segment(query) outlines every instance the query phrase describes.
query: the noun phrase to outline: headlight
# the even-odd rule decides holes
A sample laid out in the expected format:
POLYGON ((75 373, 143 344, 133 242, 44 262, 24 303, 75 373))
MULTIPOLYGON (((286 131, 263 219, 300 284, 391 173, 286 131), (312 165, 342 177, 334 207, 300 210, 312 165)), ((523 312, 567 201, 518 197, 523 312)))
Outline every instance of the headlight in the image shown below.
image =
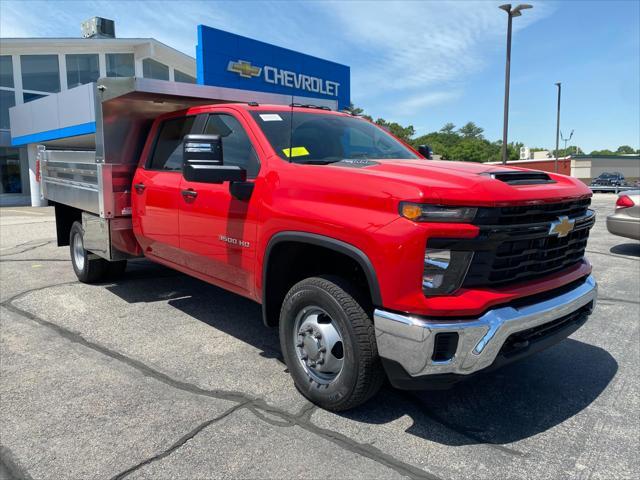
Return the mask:
POLYGON ((425 295, 446 295, 452 293, 460 287, 466 274, 473 256, 473 252, 426 248, 424 259, 424 267, 422 283, 423 291, 425 295))
POLYGON ((409 203, 411 202, 401 202, 399 207, 400 215, 413 221, 420 222, 452 222, 463 223, 472 221, 476 214, 478 208, 470 207, 452 207, 436 205, 409 203))

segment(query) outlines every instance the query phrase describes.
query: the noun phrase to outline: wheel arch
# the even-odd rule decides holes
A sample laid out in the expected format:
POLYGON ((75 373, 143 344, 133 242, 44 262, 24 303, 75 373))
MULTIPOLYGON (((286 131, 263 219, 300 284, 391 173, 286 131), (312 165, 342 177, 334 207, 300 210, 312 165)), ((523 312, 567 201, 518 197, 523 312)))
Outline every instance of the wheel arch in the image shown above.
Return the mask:
POLYGON ((272 264, 273 252, 282 244, 287 243, 325 249, 337 255, 347 257, 359 267, 366 280, 366 289, 371 301, 374 306, 382 306, 382 299, 378 281, 374 266, 366 254, 356 246, 334 238, 306 232, 286 231, 275 234, 268 243, 263 261, 262 276, 262 304, 263 322, 268 326, 276 326, 278 322, 279 309, 275 312, 278 295, 273 295, 273 291, 269 285, 270 268, 272 264))

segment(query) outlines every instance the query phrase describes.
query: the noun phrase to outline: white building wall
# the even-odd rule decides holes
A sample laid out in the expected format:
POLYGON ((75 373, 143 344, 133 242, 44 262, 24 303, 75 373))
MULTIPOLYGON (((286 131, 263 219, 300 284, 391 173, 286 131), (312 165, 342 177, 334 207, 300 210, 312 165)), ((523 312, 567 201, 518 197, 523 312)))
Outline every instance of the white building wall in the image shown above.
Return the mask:
MULTIPOLYGON (((49 95, 54 92, 26 90, 23 87, 20 55, 57 55, 59 71, 61 92, 67 90, 66 54, 98 54, 99 76, 103 77, 107 76, 107 68, 106 55, 112 53, 132 53, 134 57, 134 72, 136 76, 143 77, 143 68, 142 63, 145 58, 151 58, 168 66, 170 80, 174 80, 176 69, 195 78, 196 74, 195 59, 153 39, 89 39, 75 38, 65 39, 43 38, 9 39, 1 38, 0 43, 0 55, 10 55, 12 60, 14 88, 0 87, 3 90, 9 90, 13 92, 16 106, 24 103, 24 93, 43 95, 49 95)), ((22 195, 28 198, 29 190, 25 187, 35 181, 35 160, 36 150, 35 146, 20 147, 20 157, 26 159, 21 164, 22 195)), ((2 138, 9 138, 8 131, 3 130, 2 138)), ((39 197, 39 193, 32 188, 31 193, 39 197)), ((37 198, 31 198, 34 205, 38 203, 37 198)), ((4 143, 0 146, 11 147, 4 143)))

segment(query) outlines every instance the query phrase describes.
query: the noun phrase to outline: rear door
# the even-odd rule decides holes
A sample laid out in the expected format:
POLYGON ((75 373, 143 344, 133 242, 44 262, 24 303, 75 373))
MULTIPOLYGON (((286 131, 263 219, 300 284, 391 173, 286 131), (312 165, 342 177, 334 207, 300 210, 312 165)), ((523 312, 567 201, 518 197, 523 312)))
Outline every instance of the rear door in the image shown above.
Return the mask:
MULTIPOLYGON (((248 199, 241 200, 233 196, 230 191, 230 182, 214 184, 190 182, 182 178, 181 189, 185 195, 181 202, 180 225, 180 244, 188 267, 206 276, 215 283, 242 294, 251 294, 256 242, 258 200, 259 194, 256 188, 248 199)), ((221 136, 222 140, 223 161, 225 165, 237 165, 247 170, 247 184, 254 184, 260 169, 259 157, 254 147, 257 143, 248 129, 243 118, 233 110, 222 110, 208 115, 204 129, 204 134, 216 134, 221 136)))
POLYGON ((179 264, 184 263, 180 254, 179 225, 179 213, 183 200, 180 189, 182 174, 182 145, 184 136, 192 132, 196 123, 196 116, 187 116, 181 115, 164 120, 158 127, 156 138, 143 168, 138 168, 133 181, 134 188, 132 205, 136 212, 137 220, 134 226, 134 232, 146 255, 153 256, 179 264))

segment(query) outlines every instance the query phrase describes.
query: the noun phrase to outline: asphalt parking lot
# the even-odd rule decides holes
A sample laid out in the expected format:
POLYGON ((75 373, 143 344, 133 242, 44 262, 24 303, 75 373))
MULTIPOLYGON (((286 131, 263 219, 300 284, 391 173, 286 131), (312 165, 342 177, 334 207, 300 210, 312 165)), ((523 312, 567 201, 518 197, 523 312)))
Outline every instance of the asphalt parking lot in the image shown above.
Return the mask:
POLYGON ((640 243, 607 234, 604 222, 616 199, 612 194, 596 194, 593 204, 599 215, 587 249, 600 287, 599 305, 586 325, 565 341, 531 358, 445 391, 409 393, 386 388, 366 406, 338 415, 311 406, 296 390, 280 358, 277 331, 264 328, 258 304, 144 260, 132 261, 124 278, 114 283, 90 286, 78 283, 68 260, 68 248, 56 248, 53 209, 0 208, 0 292, 1 330, 0 377, 0 478, 110 478, 199 479, 210 478, 407 478, 426 479, 485 478, 637 478, 639 469, 640 243))

